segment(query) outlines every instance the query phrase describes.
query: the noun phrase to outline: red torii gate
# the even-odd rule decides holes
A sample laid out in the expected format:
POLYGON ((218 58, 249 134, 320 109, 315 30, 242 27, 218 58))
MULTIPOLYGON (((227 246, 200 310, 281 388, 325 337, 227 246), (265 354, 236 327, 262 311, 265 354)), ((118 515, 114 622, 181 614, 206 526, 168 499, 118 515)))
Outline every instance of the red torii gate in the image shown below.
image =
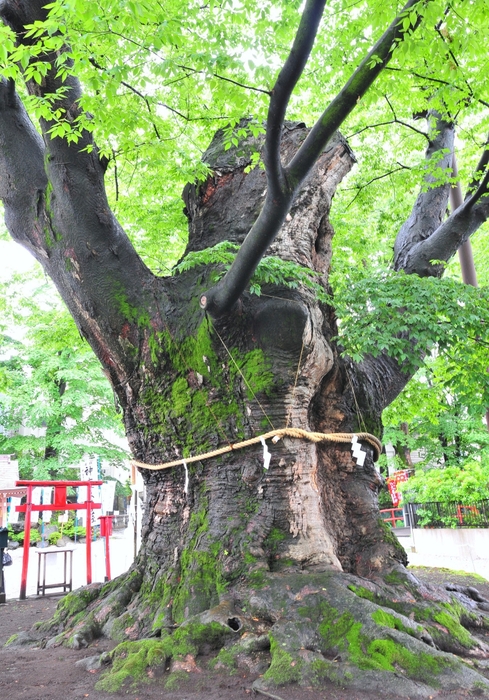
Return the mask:
POLYGON ((101 486, 104 481, 28 481, 22 480, 15 482, 17 486, 27 486, 27 496, 25 505, 16 506, 16 511, 25 513, 24 545, 21 584, 19 599, 24 600, 26 596, 27 576, 28 570, 31 521, 31 512, 36 511, 81 510, 86 510, 87 515, 86 530, 86 551, 87 573, 87 584, 91 584, 92 578, 91 555, 91 543, 92 537, 91 516, 92 510, 101 508, 103 504, 92 502, 91 486, 101 486), (54 504, 32 504, 32 492, 35 487, 54 487, 54 504), (67 503, 67 487, 87 487, 87 497, 85 503, 67 503))

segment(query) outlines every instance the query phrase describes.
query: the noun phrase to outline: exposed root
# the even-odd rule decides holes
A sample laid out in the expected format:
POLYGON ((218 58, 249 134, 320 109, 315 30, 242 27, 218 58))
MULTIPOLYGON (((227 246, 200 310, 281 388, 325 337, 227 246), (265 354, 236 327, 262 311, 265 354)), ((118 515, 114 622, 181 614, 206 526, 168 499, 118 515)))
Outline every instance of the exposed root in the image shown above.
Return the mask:
POLYGON ((276 695, 264 690, 254 686, 253 690, 256 694, 257 693, 261 694, 270 698, 272 698, 272 700, 283 700, 280 696, 276 695))
POLYGON ((252 584, 244 580, 224 594, 219 604, 187 619, 177 627, 169 624, 155 628, 151 637, 136 639, 133 632, 143 625, 134 615, 154 617, 154 608, 141 606, 141 581, 132 571, 117 584, 86 588, 64 597, 52 622, 39 625, 31 634, 39 640, 54 632, 47 645, 63 643, 82 648, 98 635, 125 636, 125 640, 102 659, 105 670, 97 687, 106 691, 118 691, 123 686, 159 681, 168 689, 189 673, 205 671, 204 658, 217 673, 245 670, 254 676, 253 690, 276 700, 280 700, 274 689, 286 684, 317 685, 330 681, 357 689, 382 689, 379 696, 426 698, 442 689, 489 690, 489 647, 478 633, 489 628, 489 618, 484 608, 487 602, 476 589, 448 586, 448 590, 441 587, 422 585, 411 575, 399 570, 387 575, 385 581, 373 581, 335 572, 274 574, 265 572, 252 584))

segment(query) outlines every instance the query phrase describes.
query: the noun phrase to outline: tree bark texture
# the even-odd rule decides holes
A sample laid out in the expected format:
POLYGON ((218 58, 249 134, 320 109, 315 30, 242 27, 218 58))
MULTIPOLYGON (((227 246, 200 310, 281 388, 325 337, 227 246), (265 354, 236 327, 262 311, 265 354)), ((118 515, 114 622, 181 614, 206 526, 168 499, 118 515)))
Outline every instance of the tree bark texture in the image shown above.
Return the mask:
MULTIPOLYGON (((213 322, 198 309, 199 289, 208 286, 210 270, 202 266, 166 281, 170 309, 160 333, 157 368, 146 368, 138 397, 137 419, 131 406, 126 413, 128 432, 136 457, 152 463, 194 454, 287 426, 326 432, 354 432, 367 424, 378 431, 383 402, 371 394, 377 384, 367 382, 367 374, 340 358, 332 338, 336 333, 334 311, 305 289, 292 290, 275 286, 263 289, 260 297, 244 294, 232 314, 213 322)), ((379 524, 377 495, 381 482, 373 463, 373 450, 365 443, 366 461, 361 468, 352 457, 350 445, 332 443, 321 446, 288 438, 277 444, 268 443, 272 458, 269 470, 264 470, 262 445, 189 466, 189 492, 184 494, 185 468, 147 473, 148 498, 144 558, 152 555, 165 568, 182 567, 181 559, 190 546, 194 550, 193 573, 185 572, 180 585, 186 593, 185 613, 203 605, 186 576, 199 576, 199 556, 210 556, 229 584, 256 570, 345 570, 368 575, 404 562, 405 554, 379 524), (199 512, 207 523, 195 541, 194 522, 199 512)), ((223 153, 219 133, 206 156, 215 170, 206 182, 188 186, 184 194, 190 230, 188 253, 227 240, 239 244, 257 213, 266 185, 264 172, 257 168, 246 174, 246 159, 237 157, 236 149, 223 153)), ((338 135, 306 182, 270 252, 315 270, 327 287, 333 231, 327 218, 335 187, 352 165, 351 151, 338 135)), ((283 139, 284 158, 298 146, 307 133, 302 125, 288 124, 283 139)), ((206 605, 216 593, 208 589, 206 605)))
MULTIPOLYGON (((127 435, 134 456, 142 462, 156 463, 199 452, 285 426, 330 432, 349 432, 365 428, 379 431, 381 411, 390 397, 382 387, 396 384, 395 395, 406 379, 386 357, 381 371, 353 365, 340 357, 332 338, 336 333, 334 312, 306 289, 264 288, 261 297, 244 294, 231 314, 213 323, 199 308, 200 292, 209 287, 211 269, 202 266, 172 278, 156 278, 144 267, 107 205, 103 184, 103 168, 96 153, 79 153, 79 146, 36 134, 18 98, 5 81, 2 85, 2 187, 8 227, 15 239, 29 247, 55 282, 82 332, 92 345, 112 383, 124 412, 127 435), (23 169, 28 153, 34 167, 23 169)), ((319 447, 289 438, 272 447, 271 469, 264 473, 261 445, 229 457, 212 460, 191 467, 188 493, 183 492, 184 470, 145 473, 148 495, 143 544, 138 567, 149 563, 174 577, 189 549, 195 554, 191 569, 201 570, 198 553, 215 561, 225 581, 232 582, 253 568, 340 569, 366 574, 405 560, 404 554, 379 526, 376 498, 380 483, 369 446, 364 467, 357 466, 348 445, 330 444, 319 447), (205 519, 205 532, 195 533, 195 518, 205 519)), ((265 173, 259 168, 244 172, 249 159, 233 149, 225 154, 218 133, 206 156, 214 172, 205 182, 187 186, 184 194, 189 224, 188 253, 226 240, 240 244, 260 210, 266 190, 265 173)), ((354 162, 346 142, 338 134, 326 149, 297 197, 270 253, 316 270, 327 289, 333 232, 327 217, 335 188, 354 162)), ((289 160, 308 134, 302 124, 288 124, 283 133, 282 158, 289 160)), ((185 606, 202 606, 181 570, 181 589, 189 593, 185 606)))

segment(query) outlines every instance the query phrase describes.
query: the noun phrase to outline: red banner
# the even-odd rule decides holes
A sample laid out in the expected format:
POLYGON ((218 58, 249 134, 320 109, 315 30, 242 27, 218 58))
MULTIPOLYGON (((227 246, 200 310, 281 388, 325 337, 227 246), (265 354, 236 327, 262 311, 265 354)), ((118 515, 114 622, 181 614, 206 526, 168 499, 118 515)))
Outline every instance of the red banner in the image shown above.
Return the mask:
POLYGON ((393 505, 396 509, 399 505, 401 500, 401 495, 397 488, 398 484, 406 481, 413 474, 412 470, 400 470, 395 472, 390 476, 386 479, 387 487, 389 491, 393 505))

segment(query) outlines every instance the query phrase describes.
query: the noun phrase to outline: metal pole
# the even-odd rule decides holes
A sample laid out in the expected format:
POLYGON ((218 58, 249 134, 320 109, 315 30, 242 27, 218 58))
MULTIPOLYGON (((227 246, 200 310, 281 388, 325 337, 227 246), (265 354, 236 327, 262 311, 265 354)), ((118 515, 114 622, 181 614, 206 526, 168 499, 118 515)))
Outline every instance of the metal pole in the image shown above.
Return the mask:
MULTIPOLYGON (((468 285, 478 287, 476 272, 470 240, 467 240, 458 250, 458 254, 460 263, 463 282, 468 285)), ((450 203, 453 212, 463 204, 463 197, 460 182, 458 178, 456 184, 451 187, 450 192, 450 203)), ((458 177, 458 171, 456 157, 454 152, 452 163, 452 171, 454 178, 458 177)), ((489 409, 485 416, 486 424, 489 431, 489 409)))

